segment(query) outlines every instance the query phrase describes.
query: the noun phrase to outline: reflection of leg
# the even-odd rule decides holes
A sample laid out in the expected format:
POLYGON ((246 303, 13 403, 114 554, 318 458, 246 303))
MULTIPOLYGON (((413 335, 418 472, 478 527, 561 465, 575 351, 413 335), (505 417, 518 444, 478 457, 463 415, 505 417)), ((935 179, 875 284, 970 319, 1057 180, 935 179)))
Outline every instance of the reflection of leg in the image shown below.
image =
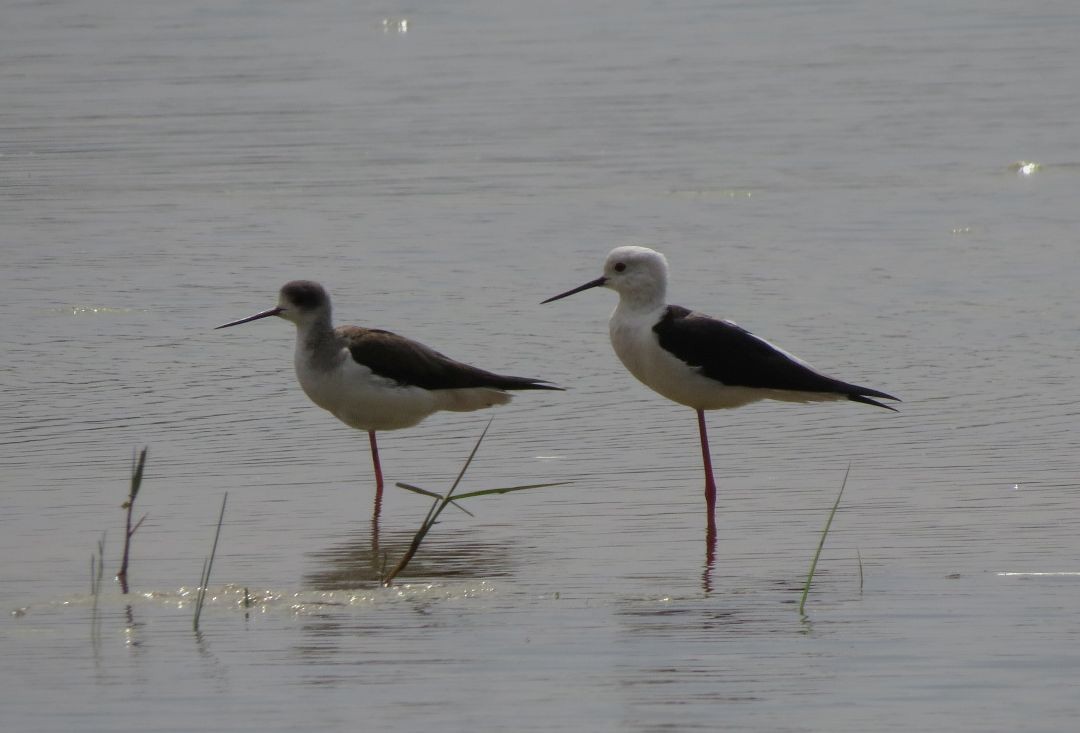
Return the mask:
POLYGON ((703 591, 707 594, 712 591, 712 573, 715 563, 717 533, 715 527, 708 527, 706 533, 706 548, 705 561, 702 579, 702 585, 703 591))
POLYGON ((716 487, 713 475, 704 411, 699 409, 697 412, 699 429, 705 476, 705 496, 707 508, 707 538, 711 538, 711 543, 715 544, 716 527, 715 523, 716 487))
POLYGON ((370 569, 374 578, 381 579, 386 570, 386 558, 384 557, 380 548, 380 530, 379 526, 380 518, 379 514, 380 508, 377 503, 371 522, 371 536, 370 569))
POLYGON ((381 510, 383 487, 384 483, 379 456, 375 430, 368 431, 371 453, 376 480, 376 490, 374 512, 374 517, 377 521, 381 510))

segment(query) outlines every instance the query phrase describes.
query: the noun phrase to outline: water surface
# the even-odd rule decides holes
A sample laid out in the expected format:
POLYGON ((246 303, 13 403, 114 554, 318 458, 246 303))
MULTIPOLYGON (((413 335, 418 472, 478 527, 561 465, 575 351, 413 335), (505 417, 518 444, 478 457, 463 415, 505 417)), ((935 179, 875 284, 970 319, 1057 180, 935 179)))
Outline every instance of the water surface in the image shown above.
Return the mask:
MULTIPOLYGON (((1 692, 5 723, 13 730, 341 729, 870 731, 1067 730, 1076 716, 1080 586, 1076 260, 1078 11, 1068 2, 841 3, 343 3, 171 4, 106 1, 8 4, 0 28, 0 255, 6 276, 0 404, 5 420, 0 528, 1 692), (476 519, 448 512, 397 589, 379 590, 374 579, 404 548, 428 506, 419 497, 391 490, 375 527, 366 440, 308 403, 291 376, 292 326, 265 321, 218 333, 213 326, 271 306, 281 283, 304 276, 327 285, 339 320, 392 329, 486 368, 555 380, 567 393, 521 395, 497 417, 470 473, 469 489, 558 480, 572 485, 476 501, 476 519), (540 300, 594 277, 611 246, 646 243, 669 255, 672 301, 734 320, 836 375, 902 396, 900 414, 854 405, 759 404, 709 417, 721 501, 716 564, 706 568, 701 470, 693 412, 660 399, 623 372, 606 341, 613 294, 596 290, 541 308, 540 300), (151 446, 131 579, 135 594, 88 598, 88 559, 105 529, 110 570, 117 562, 131 452, 151 446), (190 602, 224 491, 230 503, 201 634, 192 634, 190 602), (849 462, 852 473, 803 619, 795 608, 811 553, 849 462)), ((387 478, 444 490, 489 417, 446 413, 380 441, 387 478)))

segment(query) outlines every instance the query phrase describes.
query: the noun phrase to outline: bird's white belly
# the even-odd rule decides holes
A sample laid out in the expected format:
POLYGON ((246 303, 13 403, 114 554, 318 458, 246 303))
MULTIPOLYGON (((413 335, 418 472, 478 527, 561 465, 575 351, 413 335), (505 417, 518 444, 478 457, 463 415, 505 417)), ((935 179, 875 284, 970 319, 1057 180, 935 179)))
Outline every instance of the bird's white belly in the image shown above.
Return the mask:
POLYGON ((305 393, 317 405, 330 412, 347 425, 364 431, 401 429, 415 425, 440 408, 436 396, 430 391, 418 387, 404 386, 372 373, 370 369, 348 358, 340 360, 331 370, 321 370, 311 366, 303 353, 298 353, 295 366, 298 380, 305 393))
POLYGON ((330 412, 347 425, 365 431, 394 430, 414 426, 433 413, 441 410, 466 412, 508 403, 512 397, 505 392, 491 388, 426 389, 421 387, 405 385, 375 374, 367 367, 353 360, 348 350, 344 350, 329 370, 316 368, 306 350, 298 350, 295 359, 296 374, 302 389, 315 404, 330 412))

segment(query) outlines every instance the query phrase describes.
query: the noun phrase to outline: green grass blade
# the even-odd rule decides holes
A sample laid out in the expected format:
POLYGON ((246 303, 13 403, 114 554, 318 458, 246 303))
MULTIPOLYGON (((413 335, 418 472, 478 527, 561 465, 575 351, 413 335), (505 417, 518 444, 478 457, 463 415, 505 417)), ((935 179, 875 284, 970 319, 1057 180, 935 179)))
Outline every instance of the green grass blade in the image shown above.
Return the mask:
POLYGON ((434 502, 413 538, 403 557, 389 573, 382 574, 381 581, 383 586, 389 586, 393 581, 407 566, 420 547, 425 536, 436 523, 440 514, 449 504, 453 504, 471 516, 472 514, 457 504, 455 500, 498 494, 502 494, 534 488, 562 485, 570 482, 543 483, 468 492, 457 496, 453 496, 480 447, 493 421, 489 420, 448 492, 444 496, 410 484, 398 482, 397 487, 432 498, 434 502))
POLYGON ((198 624, 202 608, 206 595, 206 589, 208 585, 213 562, 215 557, 222 526, 227 500, 228 492, 225 492, 220 510, 219 517, 210 554, 204 565, 203 577, 200 586, 200 591, 197 597, 195 613, 193 622, 195 631, 198 631, 198 624))
POLYGON ((849 476, 851 466, 849 462, 840 490, 829 514, 816 550, 812 559, 805 586, 800 600, 798 609, 800 614, 804 614, 805 601, 806 601, 819 558, 823 549, 826 539, 834 517, 837 511, 849 476))
POLYGON ((455 497, 458 501, 466 499, 481 496, 497 494, 501 494, 537 488, 565 485, 572 483, 567 481, 559 482, 543 483, 492 489, 474 491, 458 495, 455 497))
POLYGON ((131 484, 129 496, 129 501, 134 502, 140 489, 143 478, 144 470, 148 449, 148 447, 144 447, 140 452, 137 461, 133 453, 131 484))
POLYGON ((103 531, 101 538, 97 541, 97 555, 91 555, 91 592, 95 597, 95 607, 97 602, 96 596, 99 594, 104 570, 104 555, 107 532, 103 531))
MULTIPOLYGON (((396 482, 396 486, 405 490, 432 498, 440 502, 445 500, 444 496, 440 494, 409 484, 401 482, 396 482)), ((470 517, 475 517, 473 513, 456 503, 457 502, 451 499, 450 503, 470 517)))
POLYGON ((445 496, 448 500, 460 483, 474 458, 477 452, 492 423, 494 418, 490 418, 488 422, 478 439, 467 460, 459 473, 452 486, 445 496))
POLYGON ((219 540, 228 496, 228 492, 224 492, 223 498, 211 551, 206 571, 206 580, 208 583, 219 540))
POLYGON ((396 482, 396 486, 405 490, 439 500, 441 501, 444 497, 440 494, 409 484, 402 482, 396 482))
POLYGON ((199 585, 196 590, 195 607, 193 622, 193 627, 196 632, 198 631, 198 626, 205 595, 205 587, 208 579, 207 570, 208 558, 204 558, 204 563, 201 571, 199 585))

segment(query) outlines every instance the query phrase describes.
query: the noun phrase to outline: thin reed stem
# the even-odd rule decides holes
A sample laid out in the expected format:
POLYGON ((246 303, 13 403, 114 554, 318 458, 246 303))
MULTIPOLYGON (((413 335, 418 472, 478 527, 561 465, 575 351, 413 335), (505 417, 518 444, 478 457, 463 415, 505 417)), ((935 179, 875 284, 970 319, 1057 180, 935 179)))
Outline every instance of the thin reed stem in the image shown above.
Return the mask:
POLYGON ((829 514, 811 563, 807 578, 799 604, 798 610, 801 615, 804 615, 805 604, 814 575, 819 558, 821 554, 834 517, 836 514, 849 476, 851 465, 849 463, 841 486, 835 501, 829 514))
POLYGON ((145 514, 134 526, 132 522, 135 502, 141 487, 148 448, 144 447, 136 459, 133 453, 131 478, 129 495, 122 507, 126 509, 125 533, 121 567, 116 577, 120 584, 123 593, 127 594, 129 590, 128 583, 128 570, 130 557, 131 539, 147 516, 145 514))
POLYGON ((193 624, 194 631, 199 632, 199 621, 206 596, 210 575, 220 536, 228 495, 225 491, 222 503, 210 555, 205 561, 199 587, 197 591, 193 624))

